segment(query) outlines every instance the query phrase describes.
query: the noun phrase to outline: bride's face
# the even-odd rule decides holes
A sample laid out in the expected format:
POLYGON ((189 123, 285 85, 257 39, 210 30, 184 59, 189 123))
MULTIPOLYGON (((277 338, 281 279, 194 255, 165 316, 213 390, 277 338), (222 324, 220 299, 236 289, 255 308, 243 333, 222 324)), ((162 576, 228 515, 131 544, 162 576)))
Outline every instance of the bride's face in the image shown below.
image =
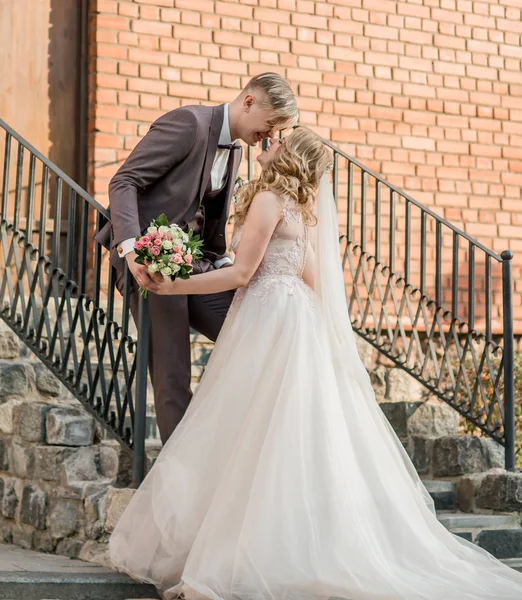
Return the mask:
POLYGON ((280 139, 278 138, 271 138, 269 141, 268 148, 260 154, 257 158, 257 160, 263 169, 266 169, 274 160, 285 142, 284 138, 280 139))

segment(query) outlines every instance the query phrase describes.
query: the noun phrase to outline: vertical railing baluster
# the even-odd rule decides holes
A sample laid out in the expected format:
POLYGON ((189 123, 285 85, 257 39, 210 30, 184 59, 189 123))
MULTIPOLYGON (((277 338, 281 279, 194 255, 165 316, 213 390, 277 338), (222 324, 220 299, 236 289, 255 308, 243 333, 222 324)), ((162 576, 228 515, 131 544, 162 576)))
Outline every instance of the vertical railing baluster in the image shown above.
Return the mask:
POLYGON ((150 299, 140 296, 139 303, 139 313, 138 324, 139 328, 138 337, 136 363, 136 381, 135 408, 133 430, 133 451, 132 474, 132 487, 137 488, 141 483, 145 475, 145 449, 147 393, 148 356, 149 350, 149 307, 150 299))
POLYGON ((125 337, 128 335, 129 324, 130 314, 130 300, 131 290, 132 276, 125 259, 124 273, 123 288, 123 298, 122 321, 122 336, 125 337))
POLYGON ((9 183, 11 155, 11 141, 12 139, 10 134, 6 133, 4 154, 3 177, 2 194, 1 209, 1 213, 0 218, 3 220, 7 220, 7 212, 9 193, 9 183))
MULTIPOLYGON (((96 242, 94 245, 95 249, 93 275, 93 300, 96 307, 100 306, 101 271, 102 253, 102 246, 96 242)), ((101 213, 98 212, 96 216, 96 231, 100 231, 104 222, 101 213)), ((109 273, 112 268, 109 263, 109 273)))
POLYGON ((253 171, 252 166, 253 168, 252 159, 252 150, 251 146, 248 146, 247 155, 247 177, 249 181, 251 180, 253 175, 253 171))
POLYGON ((455 231, 453 234, 452 263, 452 317, 454 319, 458 317, 458 296, 459 274, 458 264, 459 256, 459 236, 455 231))
POLYGON ((485 276, 486 280, 485 285, 485 317, 486 341, 491 343, 492 339, 492 281, 491 258, 490 254, 485 254, 485 276))
POLYGON ((61 178, 57 176, 56 179, 55 202, 53 214, 54 225, 52 235, 52 248, 51 261, 53 268, 58 268, 60 257, 61 226, 62 204, 62 187, 63 182, 61 178))
POLYGON ((88 247, 89 210, 89 203, 82 199, 82 206, 80 228, 80 249, 79 258, 76 266, 79 273, 79 278, 80 294, 84 294, 86 291, 86 276, 88 268, 88 259, 87 255, 88 247))
POLYGON ((334 151, 333 160, 333 171, 332 175, 333 183, 333 191, 334 199, 337 206, 338 204, 338 183, 339 179, 338 166, 338 153, 334 151))
POLYGON ((411 249, 411 206, 409 201, 405 198, 405 245, 404 268, 404 275, 405 283, 409 285, 410 277, 411 249))
POLYGON ((33 233, 34 207, 35 182, 36 168, 36 159, 35 155, 31 153, 30 155, 29 172, 29 177, 27 195, 26 228, 26 239, 28 243, 32 243, 33 233))
POLYGON ((375 193, 375 257, 376 263, 380 263, 380 257, 381 235, 381 226, 380 222, 381 212, 380 184, 376 179, 375 186, 376 184, 375 193))
POLYGON ((71 189, 69 193, 68 220, 67 243, 66 271, 67 279, 71 280, 73 277, 73 266, 76 255, 75 246, 75 241, 76 233, 75 229, 76 225, 76 192, 71 189))
POLYGON ((46 239, 47 217, 47 208, 49 184, 49 170, 47 166, 43 164, 42 173, 42 182, 41 199, 39 225, 39 255, 44 256, 46 252, 46 239))
POLYGON ((390 207, 389 224, 390 228, 389 237, 389 264, 390 274, 394 273, 395 267, 395 195, 394 191, 390 188, 390 207))
POLYGON ((505 469, 512 472, 515 468, 515 417, 514 394, 514 345, 513 322, 513 297, 512 264, 513 254, 510 250, 501 253, 502 261, 502 286, 503 308, 503 340, 504 344, 503 353, 504 377, 504 417, 503 421, 504 427, 505 451, 505 469))
POLYGON ((436 223, 436 253, 435 276, 435 287, 436 307, 439 308, 442 306, 442 224, 439 220, 436 223))
POLYGON ((107 322, 110 322, 114 320, 114 303, 115 293, 116 271, 115 269, 109 262, 108 290, 107 288, 107 301, 106 308, 107 322))
POLYGON ((475 245, 470 240, 469 245, 468 270, 468 322, 470 331, 474 329, 475 325, 475 245))
POLYGON ((353 240, 353 195, 352 191, 353 179, 353 163, 348 159, 348 169, 347 192, 347 238, 349 242, 353 240))
POLYGON ((19 227, 20 220, 21 204, 21 197, 23 184, 22 180, 23 176, 24 147, 21 143, 18 144, 17 161, 16 175, 15 194, 15 198, 14 215, 13 222, 14 230, 17 231, 19 227))
POLYGON ((363 254, 366 250, 366 218, 367 214, 366 197, 366 172, 363 170, 361 170, 361 219, 360 223, 361 227, 361 239, 360 244, 363 254))
POLYGON ((423 296, 426 294, 426 255, 427 251, 426 246, 426 220, 427 216, 425 211, 421 209, 421 237, 420 242, 421 246, 420 251, 420 291, 423 296))

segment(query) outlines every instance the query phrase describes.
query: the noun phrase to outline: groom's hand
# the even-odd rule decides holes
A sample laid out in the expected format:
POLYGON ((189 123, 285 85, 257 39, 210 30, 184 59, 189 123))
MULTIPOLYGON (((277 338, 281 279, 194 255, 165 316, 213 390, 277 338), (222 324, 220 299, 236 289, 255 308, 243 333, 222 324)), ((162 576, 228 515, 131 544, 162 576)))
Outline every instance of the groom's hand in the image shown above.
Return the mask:
POLYGON ((153 275, 148 270, 146 266, 135 263, 136 253, 134 252, 129 252, 125 257, 129 270, 139 286, 153 293, 158 293, 159 289, 160 289, 158 284, 154 279, 153 275))

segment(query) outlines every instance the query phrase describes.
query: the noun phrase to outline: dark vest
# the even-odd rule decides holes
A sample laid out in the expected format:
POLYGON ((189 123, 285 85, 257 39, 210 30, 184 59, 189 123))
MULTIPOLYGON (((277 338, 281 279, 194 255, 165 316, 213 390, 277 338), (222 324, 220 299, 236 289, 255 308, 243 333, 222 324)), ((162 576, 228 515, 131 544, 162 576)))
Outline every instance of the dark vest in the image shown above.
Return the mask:
POLYGON ((192 219, 188 224, 188 229, 192 229, 195 235, 199 235, 204 239, 205 223, 207 215, 211 217, 214 212, 220 214, 220 210, 216 211, 217 207, 216 204, 221 200, 225 201, 221 197, 228 183, 230 175, 230 171, 232 164, 232 152, 231 150, 227 166, 226 175, 222 187, 217 190, 212 190, 212 177, 210 176, 206 189, 196 213, 192 219))

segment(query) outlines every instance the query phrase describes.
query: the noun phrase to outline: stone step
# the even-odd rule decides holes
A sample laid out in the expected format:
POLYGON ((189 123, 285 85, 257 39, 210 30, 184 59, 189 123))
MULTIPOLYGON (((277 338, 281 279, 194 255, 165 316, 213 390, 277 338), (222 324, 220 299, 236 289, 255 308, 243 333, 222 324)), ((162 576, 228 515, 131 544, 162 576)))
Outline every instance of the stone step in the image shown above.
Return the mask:
POLYGON ((487 530, 498 529, 520 529, 520 519, 516 514, 510 515, 480 514, 470 514, 466 513, 439 511, 438 516, 439 520, 444 526, 452 531, 458 531, 463 530, 465 531, 489 529, 487 530))
POLYGON ((55 555, 30 551, 9 545, 0 545, 0 600, 41 600, 45 599, 62 600, 105 600, 158 599, 154 586, 137 583, 127 576, 94 564, 55 555))
POLYGON ((514 514, 501 515, 497 514, 472 514, 440 511, 438 515, 439 521, 450 531, 456 535, 474 543, 499 559, 513 561, 509 565, 518 570, 522 568, 522 562, 519 562, 522 557, 522 529, 519 518, 514 514))
POLYGON ((457 487, 455 483, 451 481, 437 480, 424 480, 423 483, 434 501, 436 510, 443 511, 456 510, 458 506, 457 499, 457 487))

